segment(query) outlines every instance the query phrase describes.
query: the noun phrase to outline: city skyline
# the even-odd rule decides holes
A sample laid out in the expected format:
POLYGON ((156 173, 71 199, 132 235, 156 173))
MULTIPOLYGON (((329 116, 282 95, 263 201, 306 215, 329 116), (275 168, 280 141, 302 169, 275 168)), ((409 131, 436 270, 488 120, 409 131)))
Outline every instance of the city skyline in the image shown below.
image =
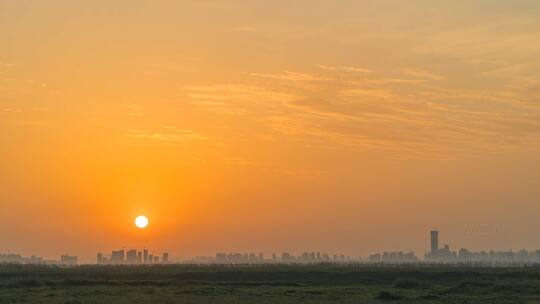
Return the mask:
POLYGON ((168 252, 158 252, 149 250, 145 247, 141 250, 131 247, 113 250, 109 253, 97 252, 94 262, 84 261, 80 263, 78 257, 67 254, 62 254, 60 260, 48 259, 35 255, 27 257, 17 253, 0 253, 0 262, 31 264, 42 264, 72 266, 79 264, 118 265, 161 265, 182 263, 186 264, 253 264, 282 263, 287 264, 302 263, 343 263, 394 264, 441 263, 475 263, 480 264, 501 263, 505 266, 509 263, 526 264, 531 263, 540 264, 540 246, 536 249, 515 249, 495 250, 494 248, 470 250, 461 246, 459 250, 452 250, 449 244, 445 242, 442 247, 439 242, 439 230, 432 229, 429 233, 429 245, 423 256, 414 251, 401 250, 397 251, 387 250, 365 256, 358 255, 334 254, 318 251, 300 251, 296 252, 286 251, 278 253, 274 251, 267 255, 262 252, 218 252, 213 256, 200 256, 188 257, 170 256, 168 252))
MULTIPOLYGON (((461 237, 466 239, 479 240, 492 235, 501 236, 501 241, 495 243, 496 245, 491 247, 473 246, 464 246, 477 251, 494 250, 499 251, 526 250, 533 251, 540 247, 535 244, 530 244, 527 246, 508 246, 504 241, 505 238, 512 238, 510 227, 504 226, 497 226, 486 224, 480 224, 478 225, 465 225, 461 232, 461 237)), ((391 246, 385 249, 384 247, 375 249, 371 249, 364 247, 359 252, 347 251, 346 256, 361 257, 367 257, 375 251, 384 252, 401 252, 428 253, 433 252, 433 248, 439 245, 438 241, 432 242, 427 247, 423 244, 414 246, 391 246)), ((54 258, 68 253, 75 254, 79 259, 85 263, 90 263, 95 260, 95 253, 83 253, 67 249, 57 250, 58 254, 52 255, 43 255, 38 252, 21 252, 14 248, 2 248, 0 243, 0 254, 19 254, 23 253, 27 258, 36 257, 50 261, 55 261, 54 258)), ((288 247, 278 246, 283 249, 277 251, 272 249, 262 250, 254 250, 257 254, 261 253, 265 255, 275 254, 281 252, 288 252, 291 254, 301 254, 307 252, 321 252, 320 250, 312 251, 314 249, 298 248, 292 251, 288 247)), ((216 249, 191 255, 182 254, 180 253, 173 256, 176 260, 188 260, 197 256, 206 258, 216 252, 221 251, 217 247, 216 249)), ((122 246, 118 247, 113 245, 111 249, 100 252, 122 251, 126 252, 134 248, 147 248, 148 246, 141 245, 131 246, 122 246)), ((243 252, 253 253, 252 248, 248 247, 239 251, 243 252)), ((435 240, 438 240, 438 229, 431 229, 430 233, 436 233, 435 240)), ((155 252, 170 252, 170 249, 160 249, 155 252)), ((325 249, 326 252, 332 252, 336 250, 325 249)), ((430 234, 430 240, 433 240, 434 236, 430 234)), ((420 237, 421 243, 426 243, 420 237)), ((458 243, 450 241, 445 243, 458 243)), ((229 252, 234 252, 237 250, 233 249, 229 252)))

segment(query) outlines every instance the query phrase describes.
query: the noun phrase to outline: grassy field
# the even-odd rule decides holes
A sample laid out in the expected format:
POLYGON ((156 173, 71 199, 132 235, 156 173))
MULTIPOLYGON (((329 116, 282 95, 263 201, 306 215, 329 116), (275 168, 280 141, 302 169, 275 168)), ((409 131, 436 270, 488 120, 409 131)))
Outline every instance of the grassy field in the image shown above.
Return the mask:
POLYGON ((352 266, 238 266, 234 267, 208 266, 105 267, 85 266, 70 268, 12 265, 0 265, 0 303, 540 303, 540 268, 421 268, 409 267, 403 268, 352 266))

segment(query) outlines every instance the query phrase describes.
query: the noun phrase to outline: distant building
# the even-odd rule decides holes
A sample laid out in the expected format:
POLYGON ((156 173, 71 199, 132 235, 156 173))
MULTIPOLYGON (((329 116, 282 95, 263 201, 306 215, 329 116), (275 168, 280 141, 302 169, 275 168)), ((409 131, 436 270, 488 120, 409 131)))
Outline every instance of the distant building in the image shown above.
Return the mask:
POLYGON ((106 263, 106 259, 104 257, 102 253, 97 253, 97 256, 96 261, 98 265, 104 264, 106 263))
POLYGON ((63 255, 62 255, 60 259, 60 263, 63 265, 67 265, 72 266, 77 265, 77 256, 63 255))
POLYGON ((369 263, 380 263, 381 261, 381 254, 379 253, 375 253, 377 254, 373 254, 369 255, 368 260, 369 263))
POLYGON ((124 250, 120 250, 118 251, 112 251, 111 258, 111 263, 116 264, 124 264, 125 262, 125 252, 124 250))
POLYGON ((281 258, 281 262, 282 262, 286 263, 291 261, 292 260, 291 255, 290 253, 282 253, 281 258))
POLYGON ((35 256, 27 257, 23 257, 23 256, 19 254, 8 253, 6 254, 0 254, 0 263, 4 263, 25 264, 42 264, 46 262, 40 257, 35 256))
POLYGON ((217 260, 215 261, 219 263, 226 262, 227 256, 227 254, 225 253, 216 253, 215 259, 217 260))
POLYGON ((430 252, 433 257, 437 256, 439 247, 438 242, 438 233, 440 233, 436 230, 433 230, 430 232, 431 236, 431 250, 430 252))
POLYGON ((137 251, 133 249, 132 250, 128 250, 126 254, 126 260, 127 264, 137 264, 137 251))
POLYGON ((162 258, 162 262, 163 264, 167 264, 169 261, 169 254, 167 253, 163 253, 162 258))
POLYGON ((169 263, 169 254, 165 253, 160 257, 154 254, 149 254, 149 250, 145 249, 143 251, 139 251, 135 249, 131 249, 126 251, 122 250, 112 251, 110 258, 105 257, 104 253, 97 253, 96 260, 97 264, 117 265, 121 265, 125 264, 130 265, 135 265, 150 264, 159 263, 160 259, 164 263, 169 263))

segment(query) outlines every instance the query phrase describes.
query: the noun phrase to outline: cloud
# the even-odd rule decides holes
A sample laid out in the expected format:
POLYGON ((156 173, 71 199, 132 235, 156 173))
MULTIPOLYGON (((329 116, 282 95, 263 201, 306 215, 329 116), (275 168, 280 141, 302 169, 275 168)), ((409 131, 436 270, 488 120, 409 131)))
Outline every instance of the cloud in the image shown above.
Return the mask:
POLYGON ((19 108, 6 108, 2 109, 3 112, 12 113, 18 113, 23 112, 23 109, 19 108))
POLYGON ((352 68, 320 66, 321 74, 288 71, 278 74, 261 72, 244 74, 248 77, 235 83, 193 87, 186 88, 187 96, 192 102, 217 113, 240 112, 253 114, 260 128, 274 132, 269 135, 273 138, 286 136, 288 140, 303 142, 307 145, 330 149, 381 150, 391 157, 403 159, 410 158, 442 159, 475 157, 491 153, 503 153, 526 147, 533 149, 540 148, 540 100, 532 98, 527 91, 516 91, 501 85, 497 90, 486 90, 477 86, 456 85, 453 73, 445 76, 421 68, 411 67, 386 71, 353 72, 352 68), (265 79, 278 80, 269 82, 265 79))
POLYGON ((371 84, 375 85, 388 84, 397 84, 414 85, 418 85, 426 83, 426 79, 421 79, 399 78, 389 78, 381 77, 379 78, 373 78, 358 80, 349 81, 350 84, 360 85, 371 84))
POLYGON ((194 104, 206 110, 216 114, 231 115, 248 115, 257 112, 262 108, 266 109, 277 108, 281 107, 283 103, 291 102, 301 97, 295 94, 275 89, 270 89, 259 86, 243 84, 218 84, 207 86, 190 86, 183 88, 186 92, 186 97, 194 104))
POLYGON ((348 66, 336 66, 336 67, 324 65, 319 65, 318 67, 325 70, 336 71, 341 71, 350 72, 368 74, 366 73, 371 73, 373 72, 369 69, 360 67, 348 66))
POLYGON ((16 65, 12 63, 4 62, 0 61, 0 67, 6 68, 10 68, 15 66, 16 65))
POLYGON ((163 127, 161 131, 155 131, 139 129, 131 129, 127 131, 124 135, 130 138, 142 140, 154 140, 170 142, 185 142, 197 140, 207 140, 211 138, 211 137, 200 134, 188 129, 179 129, 175 127, 163 127))
POLYGON ((326 81, 330 80, 330 78, 318 75, 305 73, 301 73, 288 71, 284 71, 284 73, 280 74, 267 74, 253 73, 249 73, 248 75, 256 77, 266 78, 280 80, 299 82, 306 81, 326 81))
POLYGON ((425 70, 417 68, 405 68, 400 71, 404 74, 411 76, 433 80, 442 80, 447 79, 444 77, 425 70))
POLYGON ((395 95, 388 91, 383 89, 360 88, 355 88, 357 89, 348 89, 339 91, 338 94, 340 94, 346 97, 367 97, 381 99, 388 99, 395 98, 395 95))

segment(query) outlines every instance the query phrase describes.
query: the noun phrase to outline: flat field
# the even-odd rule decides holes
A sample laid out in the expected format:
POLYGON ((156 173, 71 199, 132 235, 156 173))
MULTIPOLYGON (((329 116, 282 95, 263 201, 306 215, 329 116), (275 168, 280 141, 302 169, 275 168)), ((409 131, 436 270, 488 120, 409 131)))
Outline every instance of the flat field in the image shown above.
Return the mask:
POLYGON ((0 265, 0 303, 188 303, 540 303, 540 268, 469 268, 447 267, 382 267, 322 265, 312 266, 199 266, 178 265, 146 267, 138 266, 83 266, 67 268, 15 265, 0 265))

